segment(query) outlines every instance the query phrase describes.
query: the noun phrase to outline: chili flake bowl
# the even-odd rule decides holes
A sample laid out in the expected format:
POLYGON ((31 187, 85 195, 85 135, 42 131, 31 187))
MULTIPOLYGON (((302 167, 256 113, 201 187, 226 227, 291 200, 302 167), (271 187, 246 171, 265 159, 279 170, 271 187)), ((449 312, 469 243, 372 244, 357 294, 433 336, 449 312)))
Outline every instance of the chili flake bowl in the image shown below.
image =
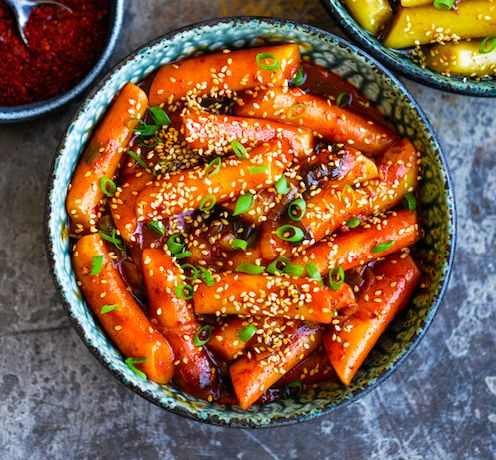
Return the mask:
POLYGON ((28 104, 16 106, 0 106, 0 123, 15 123, 39 118, 61 108, 81 95, 93 85, 108 63, 116 46, 117 40, 122 28, 124 9, 124 0, 112 0, 106 41, 101 53, 91 69, 84 77, 81 81, 68 91, 54 97, 28 104))
POLYGON ((422 84, 448 92, 481 97, 496 97, 496 78, 478 80, 466 77, 446 76, 422 67, 415 63, 404 54, 393 49, 386 47, 369 32, 358 24, 346 8, 341 0, 321 0, 322 4, 336 23, 346 35, 361 47, 386 66, 408 78, 422 84))
POLYGON ((110 72, 91 92, 72 119, 58 149, 53 166, 46 203, 46 242, 52 273, 64 307, 79 335, 101 363, 121 382, 148 400, 170 411, 202 422, 233 427, 265 427, 307 421, 356 400, 377 386, 396 369, 421 340, 433 318, 444 294, 452 264, 455 243, 456 219, 453 191, 445 159, 432 128, 419 106, 401 83, 376 61, 349 43, 329 33, 311 26, 282 19, 235 17, 214 20, 192 25, 167 34, 135 51, 110 72), (345 387, 337 383, 330 383, 311 390, 294 399, 274 402, 242 411, 239 407, 205 402, 170 386, 161 386, 150 381, 143 381, 126 366, 121 355, 98 325, 85 302, 76 282, 72 267, 67 229, 68 217, 65 210, 65 199, 72 174, 92 129, 96 126, 119 89, 128 81, 137 82, 165 63, 229 47, 233 49, 286 42, 298 43, 305 58, 332 70, 355 85, 371 99, 394 124, 401 135, 409 137, 423 154, 423 177, 420 187, 420 198, 426 235, 419 247, 417 257, 424 276, 423 283, 402 315, 396 319, 369 356, 350 386, 345 387))

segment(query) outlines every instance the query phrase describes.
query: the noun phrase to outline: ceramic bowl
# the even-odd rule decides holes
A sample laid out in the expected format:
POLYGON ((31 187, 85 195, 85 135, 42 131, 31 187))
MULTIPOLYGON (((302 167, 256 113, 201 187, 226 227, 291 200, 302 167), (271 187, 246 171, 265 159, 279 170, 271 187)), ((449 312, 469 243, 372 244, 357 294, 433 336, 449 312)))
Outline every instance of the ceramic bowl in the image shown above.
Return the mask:
POLYGON ((52 272, 65 309, 83 341, 105 367, 124 384, 145 398, 168 410, 203 422, 238 427, 258 427, 280 425, 305 421, 329 412, 366 394, 393 372, 420 341, 437 310, 446 287, 452 263, 455 240, 455 208, 453 191, 445 160, 433 130, 419 106, 401 83, 390 73, 366 54, 347 42, 327 32, 307 25, 280 19, 239 17, 219 19, 197 24, 169 33, 138 49, 111 71, 91 92, 72 119, 57 151, 50 180, 46 208, 46 229, 48 253, 52 272), (68 219, 64 204, 68 185, 85 143, 119 89, 128 81, 137 82, 163 64, 199 54, 228 48, 241 48, 287 42, 299 43, 304 57, 337 73, 354 84, 370 98, 394 124, 401 135, 409 137, 423 153, 423 177, 420 194, 426 235, 417 252, 427 286, 418 290, 404 314, 388 329, 348 388, 334 382, 303 394, 299 399, 276 402, 242 411, 239 407, 207 403, 170 386, 162 386, 139 378, 124 364, 122 356, 99 327, 80 293, 71 265, 70 243, 66 236, 68 219))
POLYGON ((496 79, 475 80, 470 78, 454 77, 448 77, 424 68, 416 64, 405 55, 394 50, 383 46, 372 34, 358 24, 348 11, 341 0, 320 0, 323 5, 343 32, 361 47, 389 68, 416 82, 435 88, 449 92, 482 97, 496 97, 496 79))
POLYGON ((0 106, 0 123, 15 123, 39 118, 56 110, 61 108, 81 95, 90 88, 101 74, 111 57, 118 39, 122 26, 124 10, 124 0, 112 0, 112 9, 109 22, 109 28, 107 36, 106 43, 100 56, 88 74, 74 87, 68 91, 62 94, 49 99, 19 106, 0 106))

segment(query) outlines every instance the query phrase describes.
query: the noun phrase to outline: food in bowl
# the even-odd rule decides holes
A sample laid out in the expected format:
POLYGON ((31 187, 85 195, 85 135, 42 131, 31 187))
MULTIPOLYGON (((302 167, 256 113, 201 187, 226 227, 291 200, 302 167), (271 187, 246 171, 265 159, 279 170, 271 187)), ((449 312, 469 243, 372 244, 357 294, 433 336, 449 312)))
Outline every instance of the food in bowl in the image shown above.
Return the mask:
POLYGON ((33 9, 24 29, 26 44, 19 34, 13 11, 4 2, 0 2, 0 48, 1 52, 0 71, 0 106, 15 107, 53 98, 74 88, 92 69, 104 50, 111 22, 112 4, 110 0, 87 0, 83 2, 74 0, 58 0, 67 8, 51 5, 41 5, 33 9))
POLYGON ((496 74, 496 1, 490 0, 342 0, 352 15, 359 24, 379 39, 385 47, 408 52, 414 61, 421 66, 444 75, 477 78, 491 78, 496 74))
POLYGON ((422 236, 416 196, 421 156, 407 138, 400 138, 375 107, 349 83, 318 65, 303 62, 297 45, 285 44, 198 56, 165 65, 138 85, 124 85, 87 145, 72 178, 66 201, 73 241, 72 260, 78 284, 91 310, 124 356, 125 363, 139 376, 161 384, 172 383, 184 391, 208 401, 239 404, 242 409, 299 393, 305 387, 337 378, 347 386, 383 332, 407 302, 419 283, 420 272, 409 250, 422 236))

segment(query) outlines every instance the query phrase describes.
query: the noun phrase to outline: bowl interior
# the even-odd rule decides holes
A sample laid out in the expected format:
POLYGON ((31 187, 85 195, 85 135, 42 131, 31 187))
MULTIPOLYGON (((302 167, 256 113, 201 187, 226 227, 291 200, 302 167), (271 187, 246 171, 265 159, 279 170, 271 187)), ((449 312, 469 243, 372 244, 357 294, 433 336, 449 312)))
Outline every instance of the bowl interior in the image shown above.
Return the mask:
POLYGON ((346 8, 341 0, 321 0, 322 3, 333 17, 342 30, 362 47, 387 66, 409 78, 432 87, 456 93, 478 96, 496 96, 496 79, 475 80, 475 79, 459 77, 448 77, 421 67, 413 62, 406 56, 389 48, 383 46, 380 41, 365 29, 359 25, 346 8))
POLYGON ((88 97, 74 117, 59 148, 55 161, 47 203, 48 249, 54 275, 66 309, 83 340, 105 366, 127 385, 149 400, 182 415, 216 424, 251 427, 283 424, 306 420, 331 410, 362 395, 386 377, 416 344, 434 315, 447 280, 454 241, 454 204, 448 175, 442 154, 431 128, 416 104, 397 80, 368 57, 346 42, 318 29, 284 20, 253 18, 236 18, 211 21, 171 33, 142 48, 113 70, 88 97), (242 411, 237 407, 206 403, 170 386, 162 387, 152 382, 141 380, 126 367, 120 354, 97 325, 78 288, 72 268, 66 229, 67 219, 64 203, 68 184, 86 141, 116 93, 128 81, 137 82, 162 64, 197 54, 226 48, 241 48, 283 42, 298 42, 305 57, 337 73, 354 84, 370 98, 396 126, 401 135, 408 136, 423 153, 423 177, 421 189, 421 200, 426 236, 417 254, 426 279, 424 288, 418 290, 409 307, 382 338, 350 386, 345 388, 337 384, 329 384, 304 394, 297 400, 277 402, 242 411))
POLYGON ((105 45, 99 57, 93 66, 83 79, 67 92, 61 94, 48 99, 18 106, 0 106, 0 123, 13 123, 35 119, 60 108, 74 99, 88 89, 102 73, 112 54, 116 45, 118 37, 121 31, 124 11, 124 0, 112 0, 112 6, 109 19, 108 30, 105 45))

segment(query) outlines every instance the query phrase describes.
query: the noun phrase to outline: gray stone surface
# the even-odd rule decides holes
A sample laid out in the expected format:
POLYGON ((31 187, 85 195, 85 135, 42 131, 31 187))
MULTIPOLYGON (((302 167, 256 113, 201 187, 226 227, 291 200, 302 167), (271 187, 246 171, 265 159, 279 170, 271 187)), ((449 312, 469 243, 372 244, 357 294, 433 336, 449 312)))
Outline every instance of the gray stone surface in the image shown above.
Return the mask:
MULTIPOLYGON (((150 404, 119 383, 98 364, 69 325, 51 281, 43 245, 43 208, 47 178, 54 151, 75 105, 44 120, 0 128, 0 313, 0 459, 79 458, 187 459, 196 458, 261 459, 310 458, 400 458, 409 459, 494 458, 496 449, 496 306, 495 228, 496 224, 496 132, 495 127, 496 101, 450 95, 406 82, 424 108, 437 131, 449 161, 456 190, 459 220, 459 240, 455 266, 446 298, 425 339, 399 370, 376 391, 354 404, 335 413, 303 425, 258 431, 221 429, 186 420, 150 404)), ((177 27, 211 17, 241 14, 264 14, 299 19, 336 31, 317 0, 197 1, 128 0, 124 30, 113 62, 148 40, 177 27)))

